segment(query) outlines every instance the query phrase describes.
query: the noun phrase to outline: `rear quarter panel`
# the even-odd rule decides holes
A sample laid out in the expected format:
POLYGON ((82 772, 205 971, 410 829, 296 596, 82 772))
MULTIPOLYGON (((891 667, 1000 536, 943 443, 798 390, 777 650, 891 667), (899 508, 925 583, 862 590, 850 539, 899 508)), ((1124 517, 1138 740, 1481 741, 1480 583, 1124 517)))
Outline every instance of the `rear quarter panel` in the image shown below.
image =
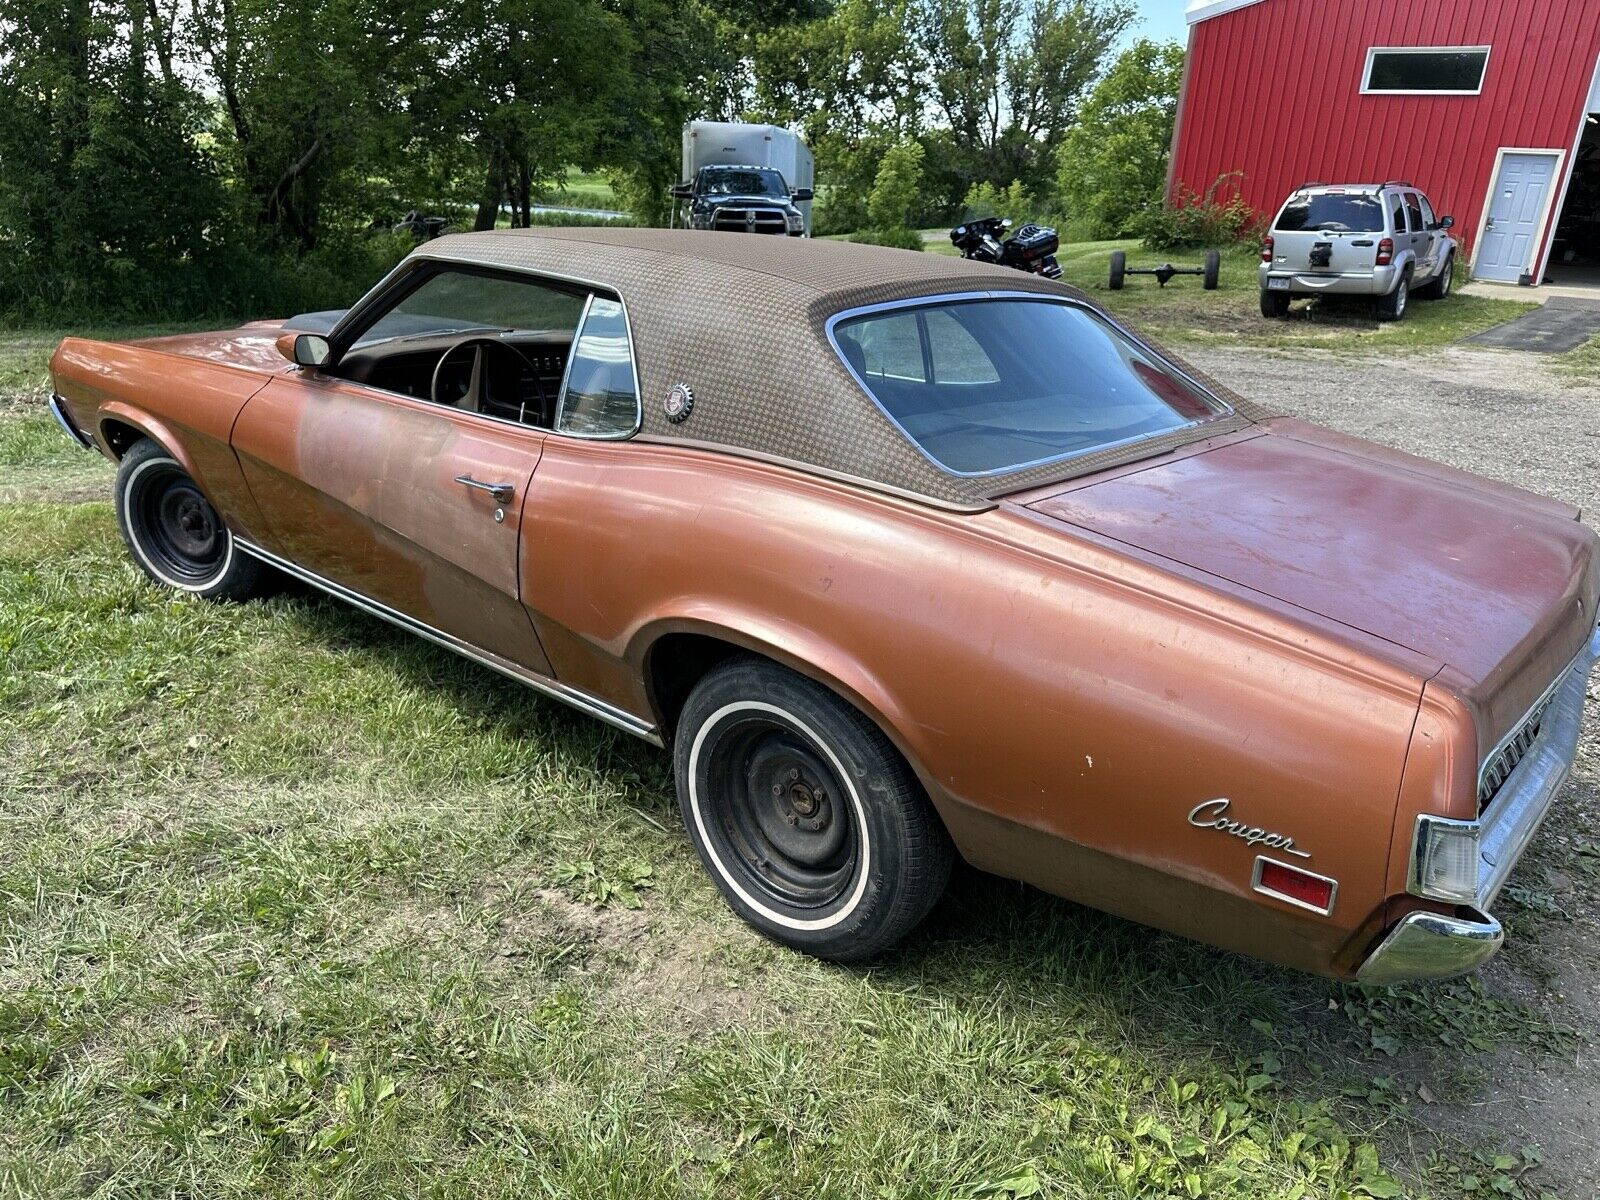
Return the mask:
POLYGON ((169 349, 165 339, 151 343, 119 343, 67 338, 50 361, 53 384, 79 427, 93 433, 104 454, 119 457, 106 430, 116 421, 158 442, 181 463, 235 532, 252 537, 261 523, 229 441, 233 424, 244 405, 271 378, 259 356, 241 356, 244 366, 216 350, 202 358, 176 352, 187 339, 170 339, 179 345, 169 349))
POLYGON ((1011 512, 949 513, 743 460, 649 443, 601 446, 551 438, 529 496, 522 569, 524 593, 559 678, 637 712, 649 709, 640 676, 651 642, 669 631, 717 633, 825 682, 874 718, 913 764, 965 855, 978 866, 1146 923, 1318 972, 1343 973, 1382 923, 1397 795, 1422 686, 1416 672, 1368 657, 1344 640, 1011 512), (1233 818, 1292 837, 1312 857, 1283 859, 1340 881, 1332 917, 1314 915, 1250 891, 1257 846, 1186 820, 1196 803, 1228 797, 1233 818))

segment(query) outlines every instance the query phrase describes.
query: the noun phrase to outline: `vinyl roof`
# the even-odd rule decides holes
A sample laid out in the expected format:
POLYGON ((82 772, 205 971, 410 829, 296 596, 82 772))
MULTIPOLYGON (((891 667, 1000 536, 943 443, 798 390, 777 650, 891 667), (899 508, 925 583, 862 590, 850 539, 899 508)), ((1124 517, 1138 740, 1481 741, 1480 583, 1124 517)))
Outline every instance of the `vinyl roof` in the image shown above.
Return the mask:
MULTIPOLYGON (((723 232, 597 227, 498 231, 449 235, 421 245, 408 260, 437 259, 540 273, 573 280, 621 295, 627 310, 642 391, 642 438, 692 444, 789 463, 793 466, 959 507, 985 507, 993 497, 1109 465, 1099 454, 977 479, 952 475, 925 459, 856 382, 826 337, 827 321, 837 313, 877 303, 958 293, 1025 292, 1097 305, 1075 288, 1028 273, 939 255, 842 242, 723 232), (696 398, 689 418, 678 425, 667 421, 662 401, 678 383, 689 387, 696 398)), ((1235 406, 1239 420, 1181 432, 1183 442, 1248 423, 1248 404, 1202 379, 1235 406)), ((1151 452, 1147 444, 1118 454, 1122 460, 1151 452)))

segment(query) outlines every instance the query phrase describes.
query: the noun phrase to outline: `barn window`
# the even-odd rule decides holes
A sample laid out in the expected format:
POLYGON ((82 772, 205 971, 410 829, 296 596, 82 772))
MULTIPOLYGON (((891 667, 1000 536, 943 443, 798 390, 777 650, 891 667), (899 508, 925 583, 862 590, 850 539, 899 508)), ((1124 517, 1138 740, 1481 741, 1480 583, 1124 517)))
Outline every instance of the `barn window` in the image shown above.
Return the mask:
POLYGON ((1489 51, 1489 47, 1374 47, 1369 49, 1362 89, 1364 93, 1480 94, 1489 51))

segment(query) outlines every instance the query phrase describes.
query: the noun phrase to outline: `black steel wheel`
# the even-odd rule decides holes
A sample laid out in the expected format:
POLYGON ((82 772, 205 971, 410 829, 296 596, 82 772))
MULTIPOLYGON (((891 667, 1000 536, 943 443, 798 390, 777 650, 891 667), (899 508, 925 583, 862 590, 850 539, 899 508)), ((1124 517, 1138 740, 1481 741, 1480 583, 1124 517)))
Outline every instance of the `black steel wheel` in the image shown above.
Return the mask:
POLYGON ((259 561, 240 552, 224 521, 180 463, 152 440, 140 440, 127 453, 120 462, 115 485, 115 505, 119 528, 137 564, 156 583, 209 598, 242 599, 259 591, 266 570, 259 561))
POLYGON ((1111 253, 1109 270, 1108 285, 1110 290, 1121 290, 1124 284, 1126 265, 1126 255, 1124 251, 1118 250, 1111 253))
POLYGON ((674 754, 680 806, 693 844, 725 899, 751 925, 776 940, 821 957, 843 960, 869 959, 900 939, 923 918, 942 892, 954 857, 948 837, 903 759, 873 723, 821 686, 765 660, 739 657, 717 668, 696 686, 679 721, 674 754))

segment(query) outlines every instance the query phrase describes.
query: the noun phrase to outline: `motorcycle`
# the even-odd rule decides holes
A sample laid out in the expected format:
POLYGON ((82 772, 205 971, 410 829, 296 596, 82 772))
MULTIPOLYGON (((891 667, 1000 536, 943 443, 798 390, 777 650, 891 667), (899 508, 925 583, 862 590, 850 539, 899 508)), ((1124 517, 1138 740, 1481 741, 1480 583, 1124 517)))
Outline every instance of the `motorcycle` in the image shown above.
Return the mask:
POLYGON ((966 222, 951 230, 950 237, 963 258, 1014 268, 1054 279, 1062 275, 1054 253, 1059 249, 1059 237, 1055 229, 1028 222, 1009 235, 1010 219, 990 217, 966 222))

